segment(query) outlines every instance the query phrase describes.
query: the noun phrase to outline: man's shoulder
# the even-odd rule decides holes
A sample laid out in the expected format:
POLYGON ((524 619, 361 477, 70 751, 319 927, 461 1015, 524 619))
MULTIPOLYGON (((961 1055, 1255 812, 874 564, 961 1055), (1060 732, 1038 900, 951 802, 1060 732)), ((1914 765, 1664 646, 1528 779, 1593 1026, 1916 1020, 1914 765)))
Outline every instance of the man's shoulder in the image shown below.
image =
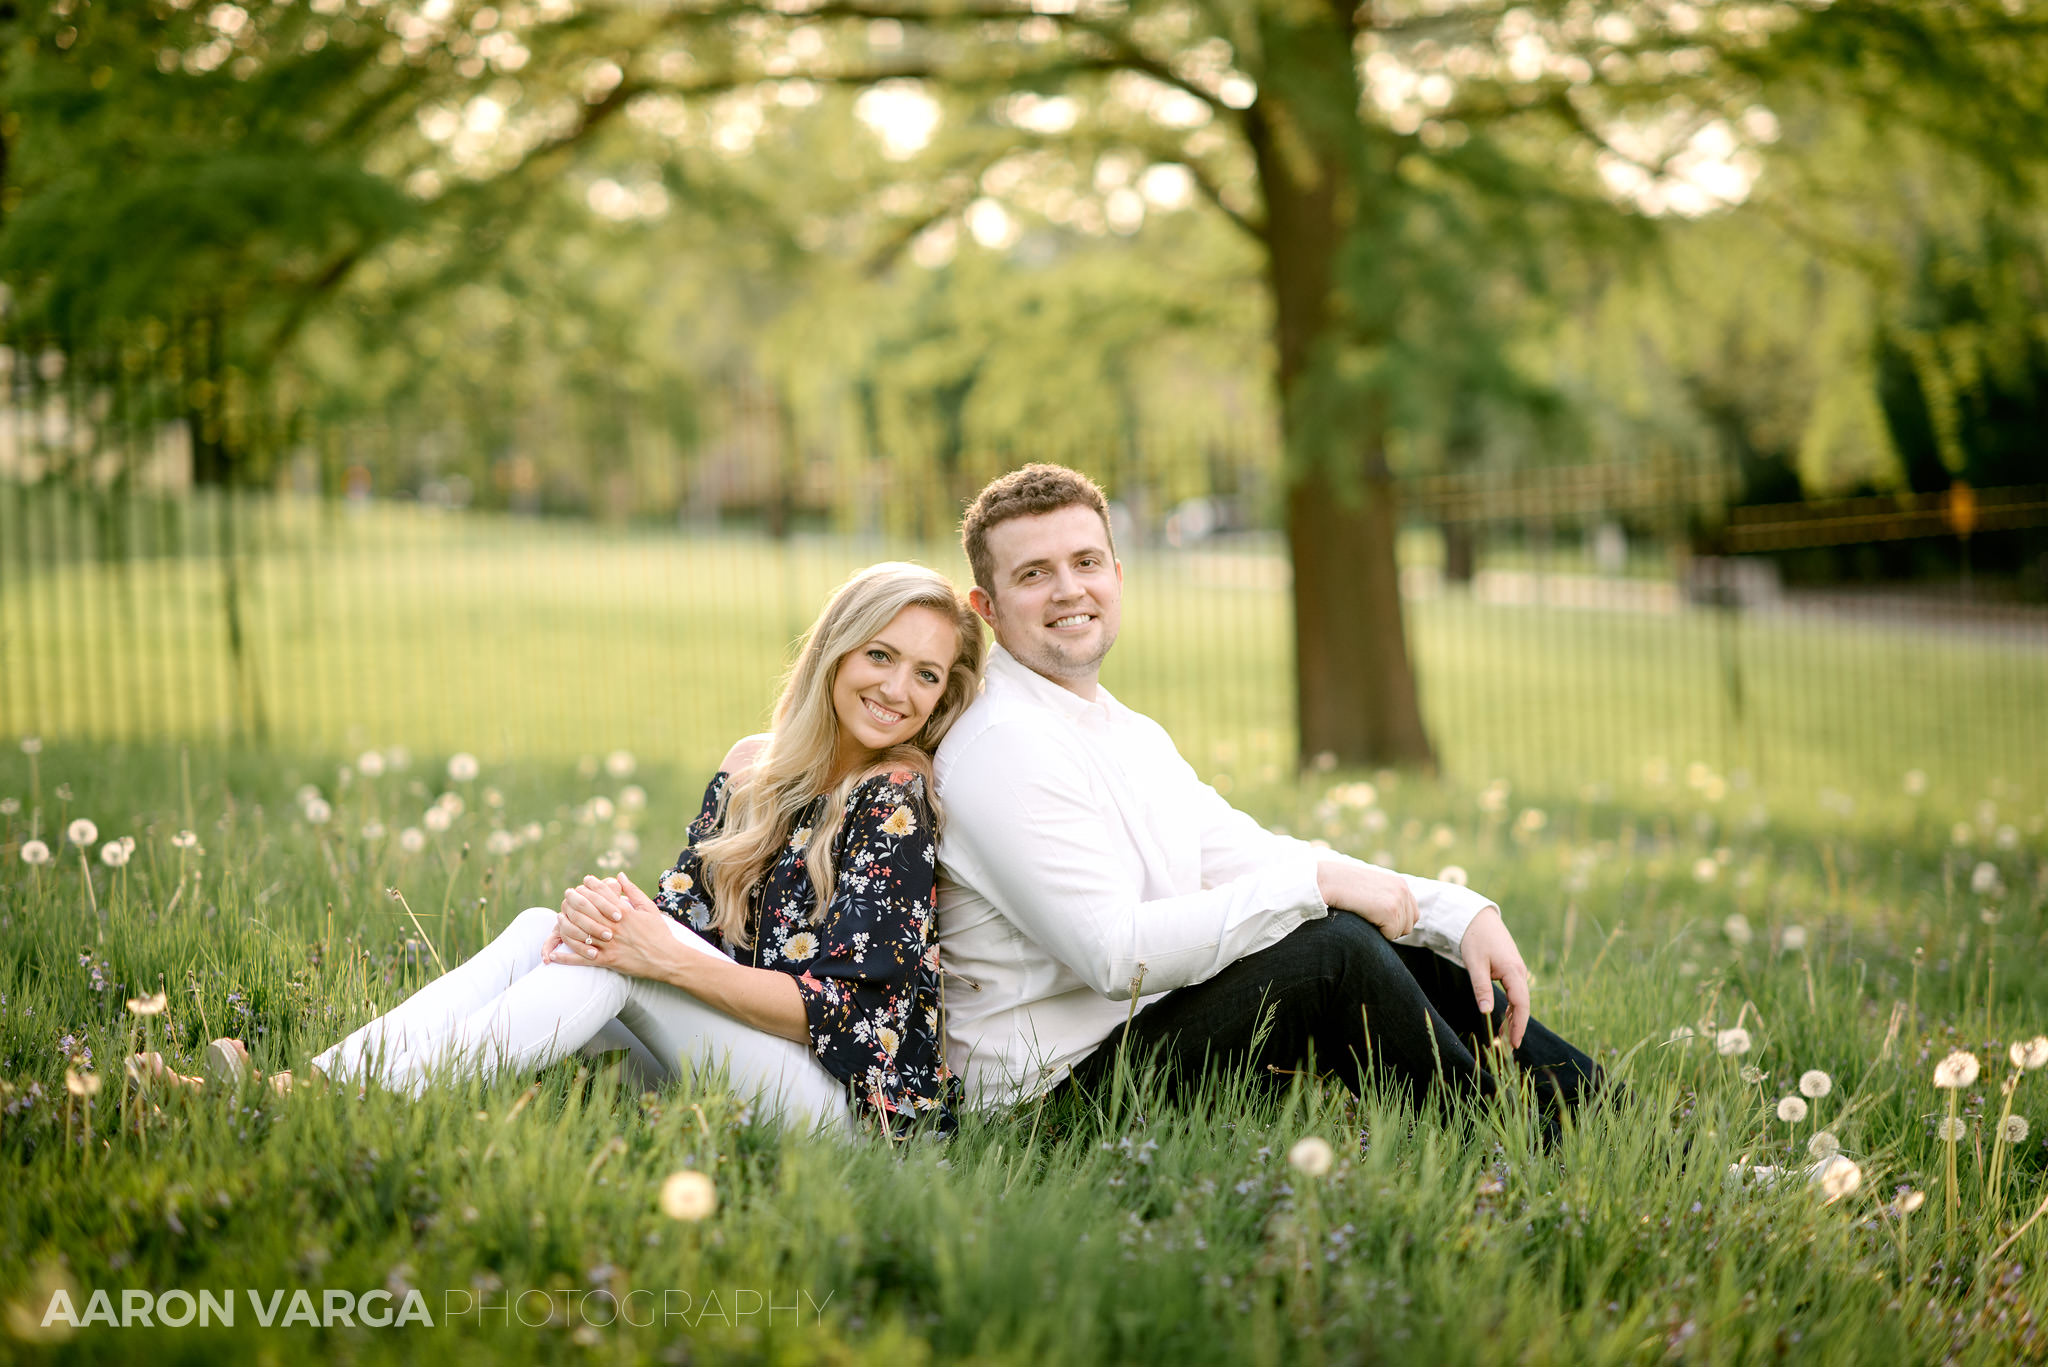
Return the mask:
POLYGON ((1013 768, 1020 759, 1035 754, 1057 752, 1071 733, 1057 715, 1022 692, 991 675, 982 692, 950 728, 934 756, 934 782, 942 796, 949 779, 963 761, 972 764, 975 753, 1001 747, 1005 764, 1013 768))

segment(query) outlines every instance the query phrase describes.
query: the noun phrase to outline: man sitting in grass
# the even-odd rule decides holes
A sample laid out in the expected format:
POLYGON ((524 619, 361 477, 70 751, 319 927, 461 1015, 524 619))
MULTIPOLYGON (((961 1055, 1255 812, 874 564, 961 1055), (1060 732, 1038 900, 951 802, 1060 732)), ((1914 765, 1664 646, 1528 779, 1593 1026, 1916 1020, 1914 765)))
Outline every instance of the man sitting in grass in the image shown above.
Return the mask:
POLYGON ((942 805, 940 922, 950 1063, 985 1103, 1027 1098, 1071 1079, 1083 1088, 1103 1080, 1122 1049, 1136 1063, 1157 1061, 1171 1090, 1187 1087, 1208 1070, 1248 1066, 1267 1079, 1313 1064, 1357 1090, 1371 1065, 1421 1100, 1437 1085, 1485 1094, 1496 1086, 1490 1045, 1506 1046, 1533 1076, 1553 1118, 1598 1076, 1590 1058, 1530 1017, 1528 972, 1495 903, 1465 887, 1396 873, 1265 830, 1197 778, 1160 725, 1120 704, 1097 681, 1120 626, 1122 577, 1102 491, 1083 474, 1058 466, 1030 465, 989 483, 965 515, 962 540, 976 581, 969 602, 995 631, 984 691, 942 742, 934 769, 942 805))

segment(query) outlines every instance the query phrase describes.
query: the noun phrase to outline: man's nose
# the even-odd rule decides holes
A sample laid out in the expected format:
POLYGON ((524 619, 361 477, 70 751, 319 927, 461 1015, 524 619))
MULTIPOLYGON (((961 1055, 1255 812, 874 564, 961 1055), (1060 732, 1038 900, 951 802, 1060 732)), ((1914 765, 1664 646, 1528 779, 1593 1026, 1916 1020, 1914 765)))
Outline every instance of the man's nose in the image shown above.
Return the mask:
POLYGON ((1077 599, 1083 595, 1084 591, 1079 579, 1070 569, 1062 568, 1055 572, 1053 596, 1056 601, 1066 601, 1077 599))

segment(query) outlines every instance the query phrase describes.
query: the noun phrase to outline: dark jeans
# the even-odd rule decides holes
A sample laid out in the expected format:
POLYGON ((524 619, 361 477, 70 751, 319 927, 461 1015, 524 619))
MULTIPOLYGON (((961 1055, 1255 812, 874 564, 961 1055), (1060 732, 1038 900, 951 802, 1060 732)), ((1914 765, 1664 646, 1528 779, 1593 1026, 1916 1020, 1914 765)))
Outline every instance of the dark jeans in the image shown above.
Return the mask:
MULTIPOLYGON (((1306 923, 1277 944, 1232 964, 1207 981, 1171 991, 1139 1012, 1072 1069, 1073 1085, 1091 1090, 1113 1071, 1121 1044, 1134 1068, 1156 1063, 1171 1095, 1185 1091, 1207 1071, 1250 1067, 1258 1078, 1280 1082, 1313 1059, 1317 1069, 1337 1077, 1356 1094, 1371 1067, 1422 1103, 1441 1085, 1438 1100, 1496 1090, 1487 1020, 1477 1008, 1467 971, 1432 952, 1391 943, 1361 917, 1334 909, 1326 918, 1306 923)), ((1600 1071, 1589 1056, 1532 1018, 1512 1058, 1529 1073, 1552 1128, 1560 1111, 1577 1106, 1599 1083, 1600 1071)), ((1507 1013, 1506 994, 1496 986, 1492 1032, 1503 1031, 1507 1013)))

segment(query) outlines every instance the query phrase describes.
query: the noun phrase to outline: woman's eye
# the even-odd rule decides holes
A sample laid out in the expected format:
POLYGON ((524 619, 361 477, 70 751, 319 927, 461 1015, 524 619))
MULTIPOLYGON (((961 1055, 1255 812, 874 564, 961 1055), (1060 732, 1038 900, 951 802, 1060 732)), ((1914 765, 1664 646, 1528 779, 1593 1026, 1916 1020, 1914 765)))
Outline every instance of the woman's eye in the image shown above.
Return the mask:
POLYGON ((930 671, 922 671, 919 676, 926 684, 935 684, 939 682, 938 676, 930 671))
POLYGON ((867 653, 870 658, 882 663, 886 663, 888 659, 887 653, 883 650, 879 648, 870 648, 867 653))

